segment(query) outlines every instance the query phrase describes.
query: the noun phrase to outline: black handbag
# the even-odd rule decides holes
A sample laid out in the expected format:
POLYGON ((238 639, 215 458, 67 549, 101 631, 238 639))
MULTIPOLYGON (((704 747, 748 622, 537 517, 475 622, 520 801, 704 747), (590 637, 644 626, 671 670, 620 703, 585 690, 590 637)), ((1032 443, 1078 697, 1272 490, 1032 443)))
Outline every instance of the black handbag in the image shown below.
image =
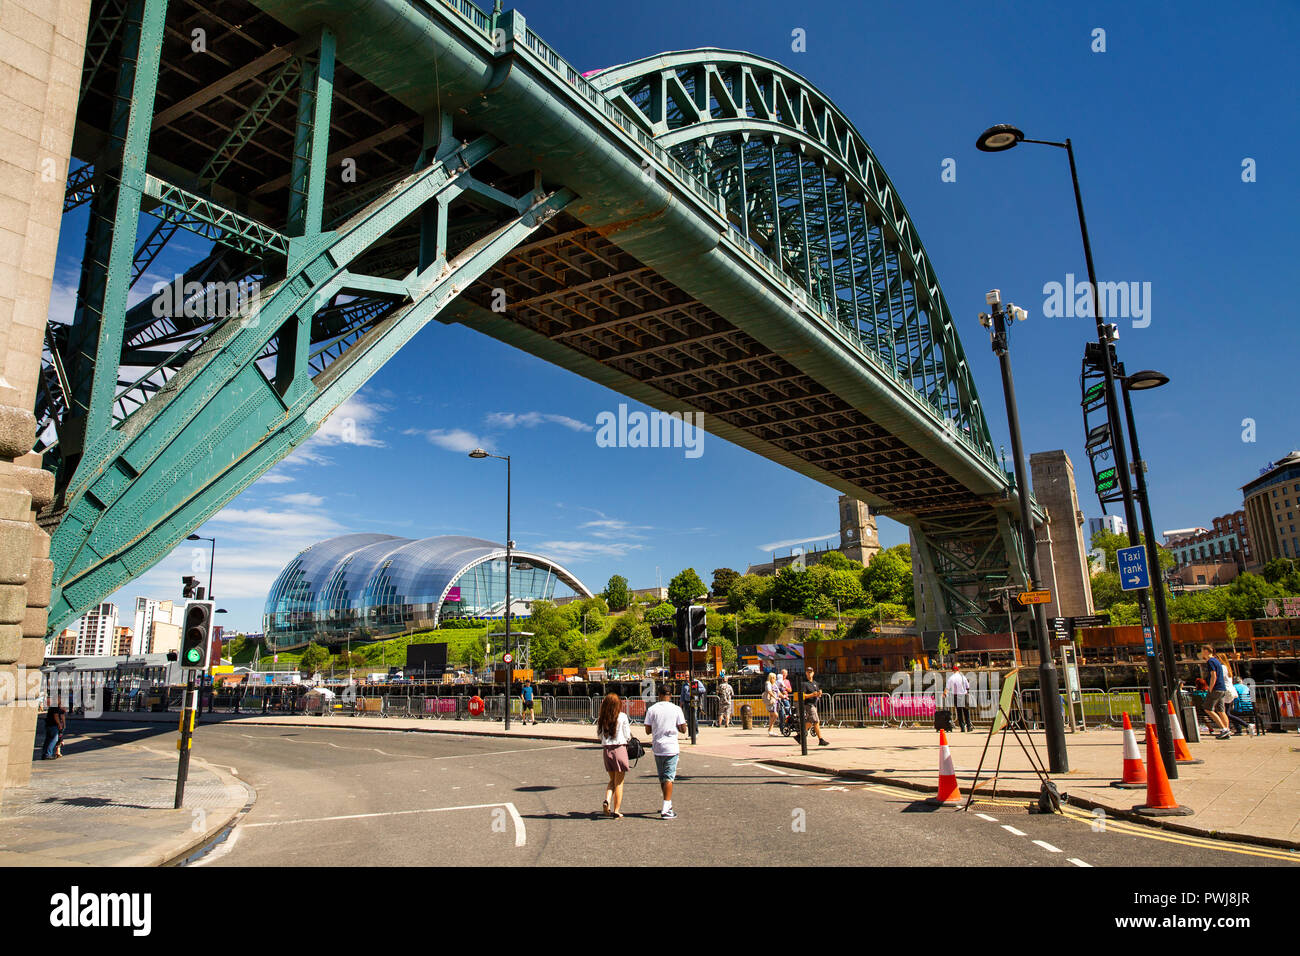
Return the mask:
POLYGON ((633 763, 644 755, 645 749, 641 741, 633 736, 626 745, 629 761, 633 763))

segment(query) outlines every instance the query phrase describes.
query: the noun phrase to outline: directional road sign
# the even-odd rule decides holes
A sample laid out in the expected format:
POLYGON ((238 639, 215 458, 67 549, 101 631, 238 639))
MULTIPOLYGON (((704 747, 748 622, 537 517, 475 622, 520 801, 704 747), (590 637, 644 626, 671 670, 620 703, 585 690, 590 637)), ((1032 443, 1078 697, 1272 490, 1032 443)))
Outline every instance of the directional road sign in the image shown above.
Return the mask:
POLYGON ((1150 586, 1149 571, 1147 561, 1147 553, 1145 545, 1136 545, 1117 549, 1117 555, 1121 588, 1126 591, 1144 589, 1150 586))
POLYGON ((1046 589, 1040 590, 1022 592, 1016 595, 1016 599, 1021 606, 1026 606, 1036 604, 1046 604, 1051 602, 1051 591, 1046 589))

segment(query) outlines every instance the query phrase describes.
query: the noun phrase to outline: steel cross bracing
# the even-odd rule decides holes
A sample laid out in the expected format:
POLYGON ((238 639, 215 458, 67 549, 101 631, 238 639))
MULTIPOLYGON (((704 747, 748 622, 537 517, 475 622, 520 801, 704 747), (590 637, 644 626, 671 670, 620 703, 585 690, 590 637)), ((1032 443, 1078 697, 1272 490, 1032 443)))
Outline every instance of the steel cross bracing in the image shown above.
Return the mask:
POLYGON ((47 464, 57 472, 58 501, 42 520, 54 529, 55 591, 50 622, 54 630, 148 566, 298 443, 431 317, 461 321, 662 408, 702 410, 709 430, 854 495, 910 524, 923 542, 922 576, 939 600, 927 624, 980 628, 982 581, 1006 574, 1015 538, 1006 486, 950 315, 907 214, 861 137, 821 93, 779 65, 744 54, 697 50, 602 72, 589 82, 511 11, 489 15, 464 0, 333 0, 307 8, 293 0, 97 0, 65 208, 92 204, 77 314, 70 325, 51 324, 42 422, 47 464), (128 310, 129 287, 170 253, 165 239, 182 227, 212 242, 210 251, 128 310), (233 314, 211 305, 214 282, 250 291, 254 304, 233 314), (142 240, 134 232, 142 210, 160 221, 142 240), (493 312, 490 291, 505 291, 507 312, 493 312), (189 37, 204 30, 207 50, 191 51, 189 37))

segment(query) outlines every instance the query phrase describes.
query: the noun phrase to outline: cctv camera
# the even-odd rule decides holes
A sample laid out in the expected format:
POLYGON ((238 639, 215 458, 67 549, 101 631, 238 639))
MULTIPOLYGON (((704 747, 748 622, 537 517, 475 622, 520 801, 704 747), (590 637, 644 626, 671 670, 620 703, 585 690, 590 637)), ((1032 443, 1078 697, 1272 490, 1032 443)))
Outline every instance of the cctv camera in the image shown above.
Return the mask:
POLYGON ((1025 321, 1028 316, 1028 311, 1018 306, 1011 305, 1010 308, 1011 313, 1017 321, 1025 321))
POLYGON ((994 289, 986 293, 986 303, 991 306, 995 306, 999 305, 1001 301, 1000 296, 1000 290, 994 289))
POLYGON ((1107 324, 1105 327, 1108 339, 1111 341, 1117 341, 1119 338, 1119 328, 1117 324, 1107 324))
POLYGON ((991 327, 992 321, 990 315, 986 313, 979 313, 979 321, 981 325, 986 328, 991 327))

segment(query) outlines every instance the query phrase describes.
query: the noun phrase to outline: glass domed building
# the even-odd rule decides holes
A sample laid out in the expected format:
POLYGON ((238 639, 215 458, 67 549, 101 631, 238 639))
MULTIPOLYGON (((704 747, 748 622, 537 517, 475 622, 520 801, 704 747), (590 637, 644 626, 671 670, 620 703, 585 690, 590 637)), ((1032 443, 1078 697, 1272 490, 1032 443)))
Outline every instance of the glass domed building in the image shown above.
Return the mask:
MULTIPOLYGON (((269 592, 264 613, 264 634, 271 648, 292 648, 313 641, 328 643, 371 638, 412 629, 433 628, 448 618, 490 619, 503 617, 505 607, 505 547, 487 540, 458 536, 439 536, 416 540, 381 534, 360 533, 333 538, 303 549, 278 575, 269 592)), ((532 600, 553 599, 558 585, 584 598, 593 596, 586 586, 558 563, 546 557, 516 549, 512 551, 511 596, 514 617, 526 617, 532 600)))

